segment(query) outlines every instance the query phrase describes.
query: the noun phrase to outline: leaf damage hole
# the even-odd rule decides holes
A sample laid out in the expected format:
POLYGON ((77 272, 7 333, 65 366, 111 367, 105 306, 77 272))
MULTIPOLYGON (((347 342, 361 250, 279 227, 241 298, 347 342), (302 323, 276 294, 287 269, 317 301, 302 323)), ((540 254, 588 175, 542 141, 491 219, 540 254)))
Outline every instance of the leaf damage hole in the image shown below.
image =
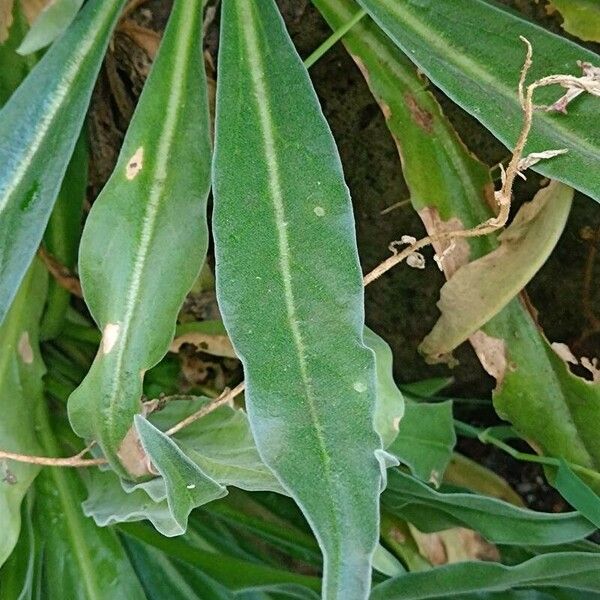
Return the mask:
POLYGON ((34 358, 33 350, 29 339, 29 335, 27 331, 24 331, 21 336, 19 340, 17 349, 22 361, 26 364, 30 364, 33 362, 34 358))
POLYGON ((126 178, 129 180, 133 180, 139 173, 143 167, 143 163, 144 149, 141 145, 133 155, 130 159, 126 167, 126 178))

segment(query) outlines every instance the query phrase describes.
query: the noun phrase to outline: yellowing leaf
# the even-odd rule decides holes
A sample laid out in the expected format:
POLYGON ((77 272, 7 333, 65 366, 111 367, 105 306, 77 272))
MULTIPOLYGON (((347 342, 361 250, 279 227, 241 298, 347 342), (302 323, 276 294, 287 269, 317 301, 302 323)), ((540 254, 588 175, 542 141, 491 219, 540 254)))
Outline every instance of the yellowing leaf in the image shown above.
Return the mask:
POLYGON ((527 284, 543 264, 553 249, 561 234, 568 216, 573 196, 572 189, 558 182, 554 182, 537 193, 533 201, 523 206, 510 226, 499 237, 501 244, 499 248, 479 259, 461 267, 443 287, 438 305, 442 314, 432 331, 423 341, 420 348, 427 356, 436 357, 447 354, 468 338, 504 308, 527 284))
POLYGON ((600 2, 597 0, 554 0, 547 6, 546 10, 551 11, 554 9, 560 12, 564 20, 562 24, 563 29, 569 33, 576 36, 585 41, 591 41, 600 42, 600 2))

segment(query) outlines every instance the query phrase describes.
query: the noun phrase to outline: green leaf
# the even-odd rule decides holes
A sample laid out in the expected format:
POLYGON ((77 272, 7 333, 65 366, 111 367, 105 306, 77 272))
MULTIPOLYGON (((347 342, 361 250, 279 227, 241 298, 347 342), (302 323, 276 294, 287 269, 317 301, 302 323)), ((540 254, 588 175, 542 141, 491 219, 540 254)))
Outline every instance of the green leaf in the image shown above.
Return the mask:
POLYGON ((412 523, 421 530, 427 532, 439 531, 453 527, 467 527, 480 532, 488 541, 499 544, 554 545, 582 539, 594 532, 594 526, 583 516, 576 512, 559 514, 537 512, 515 506, 507 502, 490 497, 467 493, 443 493, 436 491, 418 480, 397 470, 388 472, 388 486, 382 496, 382 506, 389 512, 412 523))
POLYGON ((576 36, 585 41, 591 41, 600 42, 600 4, 595 0, 551 0, 546 10, 555 9, 559 11, 563 17, 562 27, 569 33, 576 36))
POLYGON ((168 505, 166 487, 163 478, 158 478, 130 486, 124 484, 111 469, 103 472, 96 470, 89 474, 86 483, 89 494, 87 499, 81 504, 85 515, 94 519, 96 525, 103 527, 114 524, 149 520, 162 535, 171 537, 183 534, 181 527, 176 521, 168 505))
POLYGON ((444 472, 451 459, 456 441, 456 436, 453 423, 452 401, 433 404, 407 402, 404 416, 400 424, 398 435, 388 450, 392 455, 396 456, 401 463, 408 465, 414 475, 424 481, 434 483, 437 487, 441 483, 444 472))
POLYGON ((320 582, 317 578, 277 569, 253 562, 238 559, 227 555, 200 549, 195 545, 191 544, 185 536, 173 538, 165 538, 148 527, 138 524, 131 523, 120 526, 120 530, 130 537, 143 542, 160 550, 169 557, 196 567, 203 571, 208 576, 232 590, 242 590, 261 585, 294 584, 302 585, 314 590, 319 590, 320 582))
POLYGON ((147 455, 164 480, 166 488, 167 500, 169 508, 182 533, 186 530, 189 513, 196 507, 226 495, 226 489, 207 475, 180 450, 175 442, 140 415, 136 415, 134 419, 139 438, 147 455))
MULTIPOLYGON (((71 270, 76 266, 81 228, 83 208, 86 197, 88 166, 88 153, 86 139, 83 135, 77 142, 57 199, 44 235, 44 245, 46 250, 62 265, 71 270)), ((56 337, 62 329, 71 297, 70 292, 62 287, 53 277, 49 282, 48 297, 41 327, 41 335, 44 340, 56 337)))
POLYGON ((201 570, 192 568, 172 560, 162 552, 125 536, 124 544, 127 549, 134 568, 144 587, 148 600, 163 600, 167 597, 171 600, 233 600, 234 596, 227 588, 208 577, 201 570))
MULTIPOLYGON (((261 460, 255 445, 246 415, 242 411, 226 406, 222 406, 178 432, 173 438, 185 456, 182 460, 189 467, 189 460, 207 477, 221 485, 231 485, 250 490, 269 490, 285 493, 278 481, 261 460)), ((182 529, 169 507, 164 479, 123 486, 112 471, 92 473, 88 481, 89 498, 83 504, 85 514, 94 518, 97 524, 102 526, 123 522, 131 522, 147 519, 164 535, 170 536, 182 534, 182 529)), ((163 410, 153 413, 149 421, 160 430, 164 430, 198 410, 209 399, 199 399, 195 401, 172 400, 163 410)), ((213 499, 210 494, 200 500, 202 504, 213 499)))
POLYGON ((376 455, 382 444, 372 427, 376 397, 374 356, 363 345, 363 296, 351 208, 335 146, 306 73, 272 1, 225 0, 223 7, 217 98, 216 144, 214 168, 215 208, 213 221, 217 269, 217 292, 225 324, 246 372, 248 413, 259 452, 301 508, 316 533, 325 557, 324 596, 352 599, 368 596, 370 564, 377 539, 377 505, 382 476, 376 455))
POLYGON ((459 268, 442 288, 437 305, 441 312, 441 316, 430 333, 425 337, 419 348, 423 354, 434 358, 448 354, 473 334, 504 308, 526 285, 542 266, 554 248, 563 230, 570 211, 574 190, 558 182, 552 182, 546 187, 539 191, 531 202, 521 208, 508 228, 499 235, 500 246, 490 253, 459 268))
POLYGON ((30 54, 49 45, 64 32, 74 19, 83 4, 83 0, 55 0, 45 7, 36 19, 31 28, 17 50, 18 54, 25 55, 30 54))
MULTIPOLYGON (((46 371, 40 355, 38 342, 39 322, 46 297, 47 277, 44 267, 36 260, 25 277, 13 304, 0 329, 1 350, 0 355, 0 448, 5 451, 26 454, 40 455, 41 450, 35 429, 35 414, 43 400, 42 377, 46 371)), ((21 502, 39 470, 39 466, 2 459, 0 463, 0 530, 2 534, 0 541, 0 566, 6 561, 18 539, 20 528, 21 502)))
MULTIPOLYGON (((407 59, 370 21, 364 19, 343 38, 367 76, 367 81, 388 118, 387 123, 398 144, 413 204, 430 234, 449 228, 472 228, 492 216, 487 200, 492 192, 488 169, 469 154, 443 114, 433 95, 423 90, 423 82, 407 59)), ((495 409, 525 437, 533 441, 546 455, 561 456, 575 464, 600 470, 600 439, 594 431, 600 419, 600 384, 592 385, 571 374, 566 364, 555 354, 521 299, 514 299, 479 332, 473 335, 470 340, 484 367, 497 381, 494 399, 495 409)), ((494 235, 471 239, 469 243, 457 241, 456 248, 447 254, 443 263, 447 278, 469 258, 478 259, 499 246, 494 235)), ((315 0, 335 28, 350 16, 355 7, 347 0, 315 0)), ((455 3, 437 3, 431 13, 431 23, 446 28, 456 20, 445 12, 465 3, 459 0, 455 3), (440 14, 446 14, 447 20, 437 21, 440 14)), ((403 13, 409 18, 414 11, 422 16, 416 2, 399 0, 397 6, 406 7, 403 13)), ((467 8, 471 10, 498 13, 503 19, 507 17, 492 7, 483 8, 480 0, 474 0, 467 8)), ((442 254, 448 246, 439 246, 435 250, 442 254)), ((430 6, 429 0, 424 0, 420 6, 430 6)), ((553 61, 555 55, 551 53, 546 58, 553 61)), ((380 3, 380 9, 391 4, 380 3)), ((540 31, 539 36, 550 35, 540 31)), ((493 39, 502 39, 502 33, 493 39)), ((455 11, 462 16, 467 12, 455 11)), ((496 23, 489 26, 495 31, 496 23)), ((583 102, 576 107, 582 109, 583 102)))
MULTIPOLYGON (((267 490, 285 493, 279 482, 263 462, 258 453, 246 414, 229 406, 221 406, 178 432, 173 437, 183 452, 209 476, 222 485, 232 485, 245 490, 267 490)), ((149 419, 158 429, 165 431, 171 426, 196 412, 209 401, 207 397, 195 400, 170 401, 165 409, 150 415, 149 419)))
POLYGON ((600 579, 597 572, 600 567, 600 555, 572 552, 566 552, 539 556, 520 564, 510 567, 496 563, 476 562, 466 562, 440 567, 432 571, 410 573, 382 583, 372 590, 371 600, 420 600, 453 597, 464 599, 470 591, 479 593, 509 591, 513 589, 533 588, 537 590, 548 588, 549 593, 555 589, 565 589, 589 593, 600 593, 600 579))
POLYGON ((126 136, 116 168, 90 213, 82 237, 79 266, 84 296, 91 312, 104 337, 90 373, 69 400, 69 415, 74 430, 82 437, 96 440, 114 469, 125 477, 132 478, 146 473, 130 431, 134 415, 141 411, 142 375, 164 356, 172 339, 178 312, 202 265, 207 247, 206 203, 210 182, 210 143, 206 84, 201 47, 201 0, 179 0, 174 6, 160 49, 126 136))
MULTIPOLYGON (((433 0, 359 0, 359 4, 365 8, 388 35, 430 79, 453 100, 476 118, 508 147, 513 147, 522 125, 522 113, 516 88, 526 51, 518 36, 524 36, 533 44, 534 62, 529 77, 531 81, 548 75, 561 74, 578 74, 577 60, 598 65, 599 59, 597 55, 526 20, 487 0, 455 0, 448 2, 433 0), (483 31, 482 35, 473 35, 473 31, 483 31)), ((589 96, 580 98, 569 106, 569 115, 537 111, 525 153, 566 148, 569 153, 537 163, 533 168, 543 174, 562 181, 600 201, 600 189, 595 166, 600 155, 600 129, 596 127, 599 99, 589 96)), ((538 102, 558 98, 562 93, 561 89, 539 95, 538 102)))
POLYGON ((393 378, 393 357, 391 349, 386 342, 369 328, 364 327, 364 342, 375 354, 377 385, 377 399, 375 413, 375 429, 381 437, 385 449, 394 441, 398 433, 399 427, 405 411, 404 399, 393 378))
POLYGON ((54 468, 43 471, 36 482, 36 501, 34 518, 38 542, 43 560, 43 579, 40 583, 39 597, 50 600, 69 598, 90 598, 108 600, 119 596, 133 600, 144 600, 145 596, 114 530, 96 527, 92 521, 83 515, 79 506, 83 495, 83 487, 76 472, 72 470, 54 468))
POLYGON ((93 86, 111 33, 124 0, 91 0, 57 44, 53 46, 31 72, 0 112, 0 162, 3 166, 0 175, 0 322, 1 324, 40 242, 85 116, 93 86))
POLYGON ((561 460, 553 485, 569 503, 598 528, 600 528, 600 497, 575 475, 564 460, 561 460))

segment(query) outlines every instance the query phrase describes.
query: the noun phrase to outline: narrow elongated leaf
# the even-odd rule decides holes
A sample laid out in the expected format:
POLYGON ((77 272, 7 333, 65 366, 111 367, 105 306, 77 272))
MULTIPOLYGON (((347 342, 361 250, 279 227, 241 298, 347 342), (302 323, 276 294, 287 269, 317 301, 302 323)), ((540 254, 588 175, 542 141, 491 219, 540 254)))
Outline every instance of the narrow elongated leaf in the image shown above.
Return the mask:
POLYGON ((71 23, 77 14, 82 5, 84 0, 54 0, 51 4, 47 5, 38 16, 25 38, 17 50, 19 54, 26 55, 34 52, 47 46, 60 36, 71 23))
MULTIPOLYGON (((0 448, 6 451, 27 454, 38 454, 42 451, 35 431, 35 415, 43 398, 42 377, 45 371, 38 347, 39 322, 44 304, 47 286, 47 277, 44 267, 36 261, 30 269, 23 282, 13 305, 0 329, 0 448)), ((1 459, 0 464, 0 543, 0 566, 4 563, 17 541, 20 529, 21 502, 39 470, 38 466, 1 459)))
POLYGON ((371 595, 371 600, 420 600, 452 597, 464 599, 470 591, 479 593, 509 591, 515 588, 556 589, 565 589, 594 594, 600 593, 600 579, 597 572, 600 567, 600 556, 587 553, 567 552, 543 555, 512 567, 505 566, 497 563, 467 562, 450 565, 419 573, 410 573, 378 585, 371 595))
POLYGON ((64 174, 83 122, 92 90, 112 29, 124 0, 91 0, 59 42, 49 50, 0 112, 0 223, 0 319, 1 323, 41 239, 64 174))
POLYGON ((207 248, 206 202, 210 181, 210 144, 206 85, 201 48, 201 0, 179 0, 175 5, 157 57, 126 136, 116 168, 89 215, 81 242, 79 270, 85 299, 103 335, 102 343, 88 376, 69 400, 69 415, 74 429, 80 436, 96 440, 115 469, 124 476, 131 477, 145 473, 132 435, 125 439, 133 424, 133 416, 141 410, 142 375, 165 355, 173 336, 177 313, 202 264, 207 248))
POLYGON ((44 563, 42 579, 39 583, 38 596, 50 600, 60 600, 66 598, 92 598, 100 600, 108 600, 119 596, 134 600, 145 600, 145 596, 114 530, 97 528, 92 521, 83 515, 80 508, 83 492, 83 487, 77 473, 72 470, 53 469, 42 472, 36 482, 36 501, 34 519, 38 543, 44 563))
MULTIPOLYGON (((472 228, 492 216, 486 198, 490 198, 491 182, 487 168, 470 155, 455 133, 432 95, 423 91, 423 82, 405 57, 372 22, 363 19, 343 40, 367 76, 367 81, 387 117, 388 126, 399 147, 405 176, 410 188, 413 205, 423 221, 429 234, 459 227, 472 228)), ((546 454, 565 457, 569 462, 600 469, 600 439, 595 431, 600 418, 600 385, 586 382, 571 374, 566 364, 555 354, 521 299, 514 299, 479 332, 471 336, 470 340, 484 367, 497 381, 494 402, 497 411, 546 454)), ((466 261, 484 256, 499 246, 494 235, 457 242, 453 250, 442 244, 435 247, 439 255, 446 252, 443 262, 444 273, 449 277, 466 261)), ((355 5, 348 0, 314 0, 333 26, 337 27, 351 16, 355 5)), ((435 4, 435 14, 459 3, 454 1, 435 4)), ((412 3, 401 0, 396 5, 414 7, 412 3)), ((476 8, 481 3, 477 0, 469 5, 476 8)), ((430 6, 429 0, 425 0, 421 5, 430 6)))
POLYGON ((248 413, 260 455, 299 504, 315 532, 324 554, 325 570, 323 589, 324 597, 352 599, 366 598, 369 586, 371 557, 377 541, 377 504, 382 475, 375 453, 382 443, 372 428, 376 395, 374 356, 362 345, 363 297, 351 208, 337 152, 308 77, 271 0, 225 0, 223 7, 217 100, 214 229, 217 264, 217 293, 226 328, 246 371, 248 413))
POLYGON ((180 527, 182 534, 186 530, 189 513, 196 507, 227 494, 226 489, 208 476, 179 449, 175 442, 142 417, 136 414, 135 419, 136 428, 144 450, 165 481, 168 505, 175 520, 180 527))
POLYGON ((594 531, 594 526, 584 517, 578 513, 553 514, 537 512, 522 508, 494 498, 466 493, 444 493, 438 492, 414 478, 394 469, 388 475, 388 486, 382 497, 382 505, 391 513, 413 523, 420 529, 427 532, 437 531, 454 527, 467 527, 479 531, 489 542, 507 544, 555 545, 582 539, 594 531))
MULTIPOLYGON (((430 79, 452 99, 476 118, 508 147, 513 148, 522 124, 522 113, 516 90, 518 78, 524 59, 524 48, 518 37, 523 35, 532 43, 534 50, 534 64, 530 74, 531 80, 554 74, 581 74, 576 61, 600 64, 599 56, 567 40, 559 37, 487 0, 358 0, 390 37, 430 79), (472 31, 482 31, 486 34, 474 36, 472 31)), ((534 165, 534 170, 564 182, 600 201, 600 188, 595 168, 600 156, 600 129, 596 126, 600 99, 591 96, 580 98, 569 106, 569 115, 536 112, 526 152, 567 148, 569 153, 534 165)), ((540 95, 540 99, 557 98, 563 93, 559 90, 552 95, 540 95)))
POLYGON ((197 567, 213 579, 223 584, 232 590, 238 591, 262 585, 294 584, 302 585, 314 590, 318 588, 320 582, 317 578, 273 568, 252 562, 235 558, 227 555, 200 549, 195 545, 190 544, 186 537, 170 538, 165 538, 151 529, 140 524, 127 524, 120 527, 121 531, 135 539, 157 548, 170 557, 197 567))
POLYGON ((573 472, 569 467, 564 460, 562 460, 557 472, 554 485, 560 492, 563 497, 592 523, 600 529, 600 497, 595 493, 582 481, 573 472))
POLYGON ((573 198, 573 189, 558 182, 552 182, 549 186, 540 190, 533 200, 520 209, 510 226, 497 237, 501 243, 497 249, 484 256, 461 267, 441 289, 438 307, 442 314, 433 329, 419 347, 425 355, 436 357, 448 354, 484 325, 516 297, 541 267, 554 248, 566 224, 573 198))

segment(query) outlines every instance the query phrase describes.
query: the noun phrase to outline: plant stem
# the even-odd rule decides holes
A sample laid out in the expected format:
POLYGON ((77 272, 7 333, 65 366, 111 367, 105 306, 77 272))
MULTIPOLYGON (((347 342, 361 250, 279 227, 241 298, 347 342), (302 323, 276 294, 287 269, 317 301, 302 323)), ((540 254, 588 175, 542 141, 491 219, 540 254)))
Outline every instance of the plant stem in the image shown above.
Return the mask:
POLYGON ((345 35, 350 29, 367 15, 366 10, 361 9, 345 24, 338 29, 315 50, 308 56, 304 62, 304 66, 308 69, 314 65, 321 57, 345 35))

